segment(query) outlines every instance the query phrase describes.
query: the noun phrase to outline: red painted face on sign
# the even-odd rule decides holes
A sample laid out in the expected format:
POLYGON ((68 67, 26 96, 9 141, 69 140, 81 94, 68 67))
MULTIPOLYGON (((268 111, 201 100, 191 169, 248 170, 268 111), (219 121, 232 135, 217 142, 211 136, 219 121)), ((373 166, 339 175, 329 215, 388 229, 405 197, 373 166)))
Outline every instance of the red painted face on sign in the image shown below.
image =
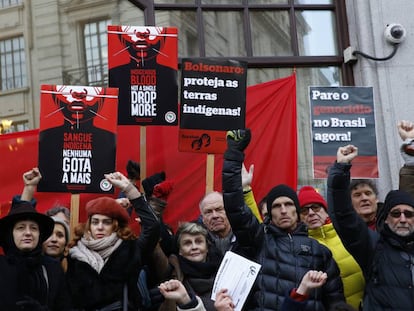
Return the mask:
POLYGON ((128 48, 130 53, 132 57, 136 58, 137 61, 147 60, 156 57, 160 52, 160 50, 164 44, 165 40, 164 28, 162 27, 131 26, 121 26, 122 34, 121 36, 122 40, 128 48))
POLYGON ((56 85, 55 101, 67 121, 72 122, 83 123, 92 119, 97 115, 102 106, 104 89, 100 87, 71 86, 61 85, 56 85))

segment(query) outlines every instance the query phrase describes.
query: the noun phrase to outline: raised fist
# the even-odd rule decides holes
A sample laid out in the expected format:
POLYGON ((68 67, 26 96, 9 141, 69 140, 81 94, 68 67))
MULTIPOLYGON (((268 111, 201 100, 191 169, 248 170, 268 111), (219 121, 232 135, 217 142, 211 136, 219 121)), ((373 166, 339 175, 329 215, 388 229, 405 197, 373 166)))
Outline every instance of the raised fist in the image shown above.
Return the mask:
POLYGON ((234 130, 228 131, 226 136, 227 138, 227 143, 228 149, 235 149, 243 152, 248 145, 251 139, 251 133, 250 129, 237 129, 239 130, 234 130))

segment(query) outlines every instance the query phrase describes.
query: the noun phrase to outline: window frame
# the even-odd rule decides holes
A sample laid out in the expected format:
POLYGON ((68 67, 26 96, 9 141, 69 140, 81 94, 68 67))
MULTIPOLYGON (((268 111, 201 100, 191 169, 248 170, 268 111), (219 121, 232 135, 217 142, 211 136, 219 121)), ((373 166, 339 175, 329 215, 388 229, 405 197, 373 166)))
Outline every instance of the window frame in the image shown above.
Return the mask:
POLYGON ((0 40, 0 44, 4 44, 8 41, 10 41, 11 47, 11 53, 4 53, 0 51, 0 92, 10 91, 27 87, 28 83, 27 66, 26 54, 25 45, 25 40, 23 35, 14 36, 0 40), (7 54, 11 54, 12 59, 12 63, 8 65, 3 65, 2 60, 7 54), (3 88, 3 79, 7 80, 11 78, 13 82, 12 83, 13 85, 9 88, 6 81, 6 86, 7 87, 3 88), (7 74, 3 78, 3 71, 8 71, 9 70, 13 71, 10 78, 7 74), (19 44, 18 49, 16 49, 13 42, 15 39, 19 39, 19 44), (19 74, 16 74, 16 67, 20 70, 19 74), (16 83, 17 79, 19 80, 20 84, 16 83))
MULTIPOLYGON (((99 24, 106 21, 107 25, 111 24, 111 18, 99 18, 83 23, 81 29, 83 53, 83 61, 85 65, 85 70, 86 80, 88 84, 93 85, 106 85, 108 82, 107 67, 108 69, 108 58, 105 59, 102 55, 103 46, 101 43, 101 35, 107 35, 106 28, 104 32, 99 32, 99 24), (99 47, 99 65, 93 65, 89 66, 87 56, 87 52, 85 31, 86 27, 91 24, 95 24, 98 31, 94 34, 97 38, 98 42, 97 46, 99 47), (90 70, 93 69, 94 71, 97 66, 100 68, 96 70, 102 74, 102 78, 99 80, 90 81, 90 70)), ((109 42, 106 42, 106 49, 109 42)))
MULTIPOLYGON (((292 0, 287 0, 287 4, 249 4, 247 0, 242 0, 242 4, 204 4, 199 0, 194 0, 194 3, 189 4, 185 3, 170 4, 166 3, 154 3, 154 0, 128 0, 133 4, 144 12, 146 25, 155 26, 155 11, 160 10, 166 11, 171 10, 192 11, 196 11, 196 20, 199 37, 199 54, 201 58, 206 56, 205 50, 204 29, 202 15, 203 11, 243 11, 245 40, 247 57, 231 57, 233 59, 247 62, 249 68, 269 68, 276 67, 280 68, 291 67, 308 67, 335 66, 341 68, 342 80, 343 85, 354 85, 354 79, 352 69, 349 65, 345 64, 343 59, 343 55, 327 56, 299 56, 299 46, 296 34, 295 12, 303 10, 309 11, 316 10, 328 10, 333 12, 336 20, 337 38, 337 44, 339 53, 349 46, 349 36, 345 0, 336 0, 331 4, 297 4, 292 0), (253 56, 252 42, 249 15, 249 11, 264 11, 269 9, 276 10, 287 10, 292 27, 290 29, 293 56, 253 56)), ((181 63, 181 59, 179 59, 179 66, 181 63)))

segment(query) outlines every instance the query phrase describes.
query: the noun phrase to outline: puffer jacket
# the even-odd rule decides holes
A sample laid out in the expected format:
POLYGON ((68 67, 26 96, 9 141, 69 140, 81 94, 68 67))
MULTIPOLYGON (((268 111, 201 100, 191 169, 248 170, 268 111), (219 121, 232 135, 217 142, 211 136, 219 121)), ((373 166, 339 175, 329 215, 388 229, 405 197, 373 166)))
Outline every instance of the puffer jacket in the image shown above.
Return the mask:
POLYGON ((319 243, 315 240, 308 237, 306 227, 300 223, 294 232, 288 233, 269 223, 260 224, 249 208, 244 204, 241 180, 241 168, 243 156, 233 157, 226 152, 223 167, 223 190, 224 206, 233 231, 236 236, 240 246, 250 248, 254 250, 252 259, 262 265, 261 269, 251 294, 251 298, 244 308, 246 310, 279 310, 285 298, 286 292, 290 289, 298 286, 303 276, 307 271, 312 269, 325 271, 328 275, 328 282, 320 288, 313 291, 310 295, 304 310, 328 310, 333 303, 344 300, 343 287, 338 268, 329 249, 319 243))
POLYGON ((371 231, 353 209, 349 189, 351 164, 336 163, 331 167, 328 177, 328 201, 329 213, 333 215, 334 225, 344 245, 360 266, 365 277, 366 283, 363 305, 363 311, 398 310, 402 311, 414 310, 414 255, 413 240, 409 241, 400 238, 383 224, 388 213, 384 212, 379 214, 377 220, 377 231, 371 231))
POLYGON ((352 306, 357 310, 361 304, 364 292, 365 282, 363 274, 358 264, 345 248, 331 222, 318 228, 312 229, 308 229, 308 235, 316 240, 330 249, 339 268, 341 277, 343 283, 346 302, 352 306))

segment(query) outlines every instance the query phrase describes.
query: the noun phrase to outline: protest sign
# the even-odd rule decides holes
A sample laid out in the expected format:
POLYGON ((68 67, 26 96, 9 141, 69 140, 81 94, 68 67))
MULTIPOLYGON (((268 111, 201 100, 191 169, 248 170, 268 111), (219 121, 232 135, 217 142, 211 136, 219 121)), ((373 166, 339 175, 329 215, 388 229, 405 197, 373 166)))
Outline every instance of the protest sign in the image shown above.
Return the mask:
POLYGON ((373 91, 372 87, 321 87, 313 86, 309 88, 309 92, 313 153, 313 168, 314 178, 326 178, 329 167, 335 162, 337 149, 342 146, 350 144, 357 146, 359 155, 353 162, 353 176, 360 178, 374 178, 378 177, 377 151, 376 141, 375 120, 373 96, 373 91))
POLYGON ((182 84, 181 97, 179 143, 179 151, 207 153, 223 153, 226 147, 226 130, 245 128, 246 94, 246 78, 247 70, 246 63, 232 60, 217 60, 216 59, 183 59, 181 86, 182 84))
MULTIPOLYGON (((297 189, 297 128, 296 105, 296 75, 289 76, 248 87, 246 99, 246 126, 252 130, 252 138, 246 152, 245 163, 248 168, 250 164, 271 163, 271 168, 267 165, 256 165, 253 173, 261 178, 254 178, 252 184, 255 196, 259 202, 266 194, 271 186, 283 183, 297 189)), ((175 229, 180 222, 193 220, 199 216, 198 202, 205 193, 206 168, 206 156, 202 154, 183 152, 178 152, 178 127, 170 126, 151 126, 146 128, 148 137, 146 141, 149 154, 147 168, 149 174, 165 170, 167 176, 172 176, 175 184, 174 189, 168 199, 168 204, 174 208, 167 208, 163 214, 163 220, 175 229)), ((29 169, 38 165, 39 129, 0 135, 0 152, 4 165, 0 166, 0 175, 7 180, 0 193, 0 212, 3 216, 8 213, 13 195, 20 192, 22 188, 22 174, 29 169)), ((138 126, 117 126, 116 170, 124 172, 128 160, 133 159, 142 163, 141 159, 136 157, 141 147, 142 139, 138 126)), ((37 211, 44 212, 57 203, 69 207, 73 196, 68 193, 39 192, 35 194, 37 201, 37 211)), ((214 155, 216 159, 214 166, 214 189, 220 192, 222 186, 221 177, 223 161, 222 155, 214 155)), ((84 206, 88 201, 103 194, 80 193, 80 206, 84 206)), ((61 114, 57 112, 46 120, 57 119, 61 123, 51 124, 47 127, 59 126, 63 122, 61 114)), ((87 218, 84 208, 79 208, 79 222, 85 222, 87 218)), ((139 227, 133 218, 129 225, 139 227)), ((44 113, 50 113, 56 108, 52 105, 50 110, 44 113)), ((118 194, 116 190, 111 196, 116 197, 118 194)), ((95 118, 94 122, 98 122, 102 118, 95 118)), ((71 215, 75 213, 71 206, 71 215)))
POLYGON ((42 177, 37 190, 41 192, 101 193, 113 193, 114 189, 111 184, 106 181, 104 174, 115 171, 115 167, 118 90, 114 88, 107 88, 83 86, 53 85, 41 85, 41 107, 38 160, 38 164, 42 177))
POLYGON ((136 26, 120 26, 108 25, 108 50, 109 86, 119 88, 119 99, 118 124, 123 125, 178 125, 177 115, 178 111, 178 88, 177 79, 178 57, 178 39, 177 28, 171 27, 136 26))

